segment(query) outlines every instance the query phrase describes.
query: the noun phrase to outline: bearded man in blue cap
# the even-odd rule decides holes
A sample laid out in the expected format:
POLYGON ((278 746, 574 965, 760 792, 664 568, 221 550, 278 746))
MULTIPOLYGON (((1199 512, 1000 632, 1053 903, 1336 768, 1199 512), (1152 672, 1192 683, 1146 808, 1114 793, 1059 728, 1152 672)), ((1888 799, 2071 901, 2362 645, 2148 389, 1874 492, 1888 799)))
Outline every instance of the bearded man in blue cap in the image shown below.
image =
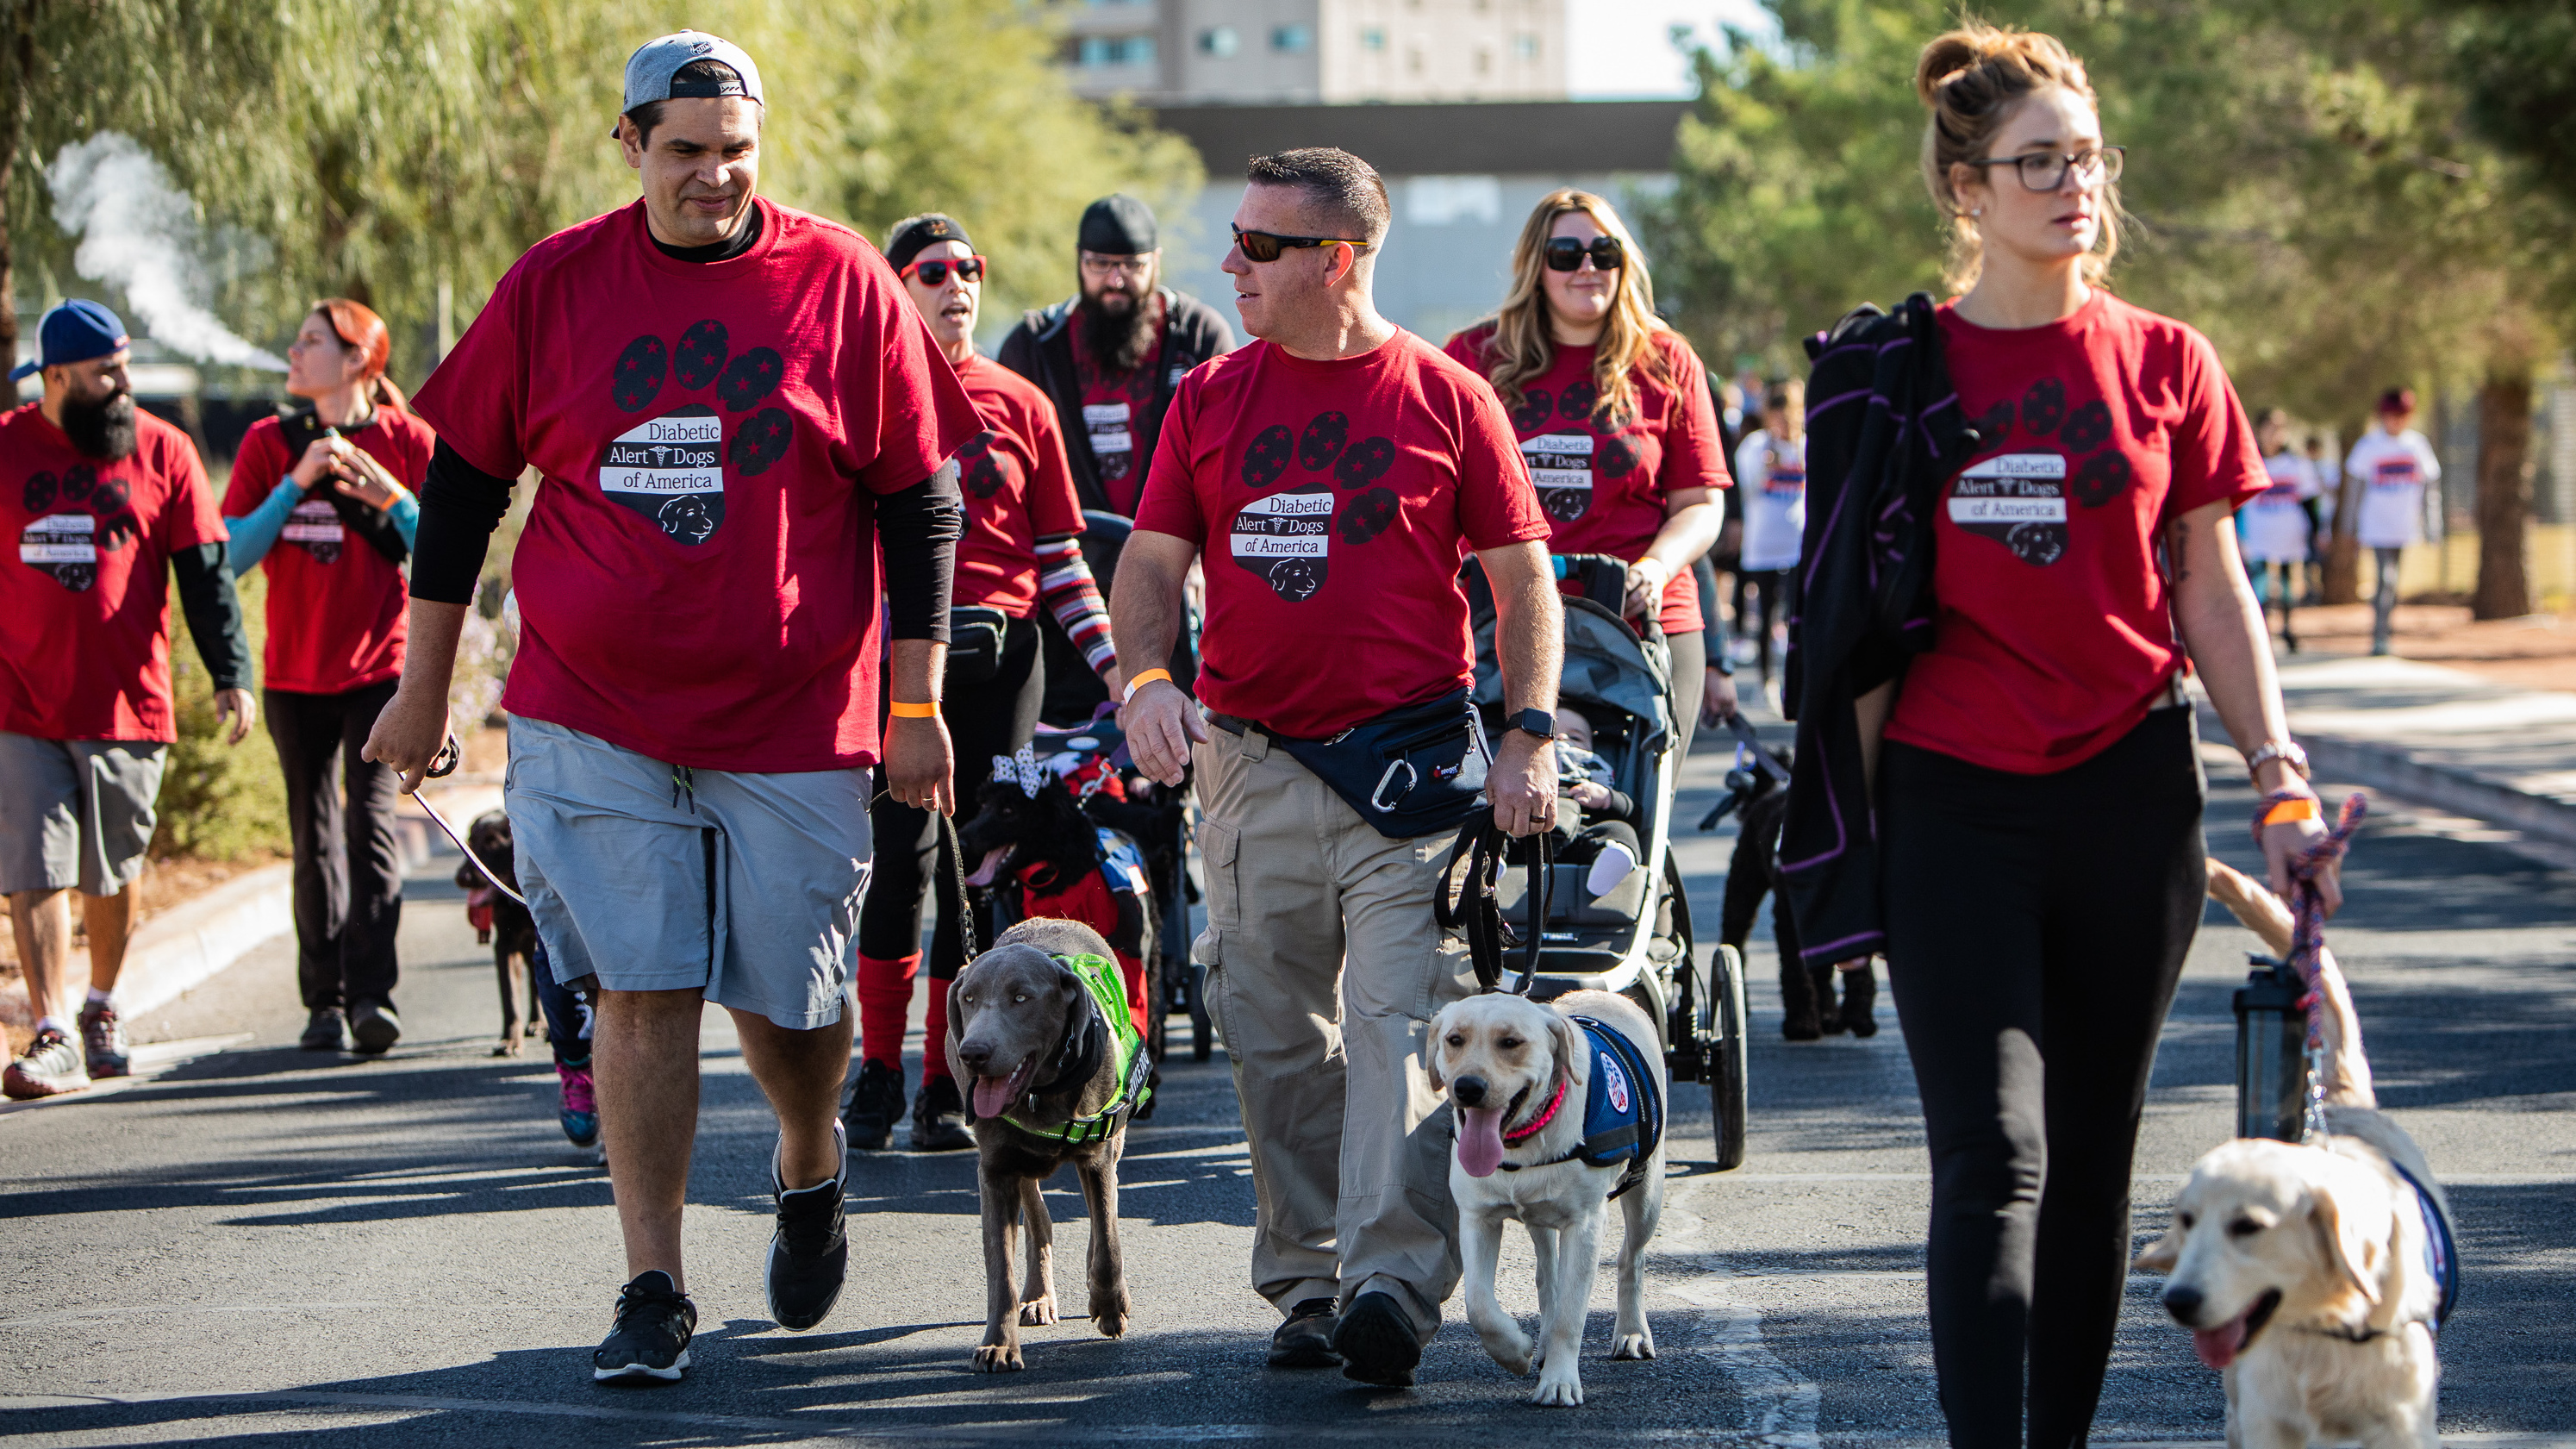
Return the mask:
POLYGON ((13 381, 42 371, 42 399, 0 415, 0 532, 16 541, 15 554, 0 554, 0 878, 38 1023, 34 1040, 0 1078, 8 1098, 29 1099, 76 1091, 129 1070, 123 1030, 113 1002, 168 747, 177 737, 171 680, 168 595, 172 577, 233 746, 247 736, 256 714, 242 613, 225 560, 227 533, 199 456, 185 433, 136 407, 128 375, 129 341, 123 324, 103 305, 74 299, 49 310, 39 326, 40 357, 14 369, 13 381), (80 891, 92 963, 85 1005, 71 976, 69 892, 80 891))

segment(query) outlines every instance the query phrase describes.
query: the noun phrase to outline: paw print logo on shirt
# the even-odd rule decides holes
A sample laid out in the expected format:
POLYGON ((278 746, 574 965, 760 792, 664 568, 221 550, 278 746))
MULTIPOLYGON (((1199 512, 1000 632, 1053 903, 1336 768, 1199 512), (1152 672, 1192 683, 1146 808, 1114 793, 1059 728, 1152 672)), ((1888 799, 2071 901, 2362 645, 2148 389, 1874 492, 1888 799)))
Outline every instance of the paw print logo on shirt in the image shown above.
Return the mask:
POLYGON ((2085 510, 2099 509, 2121 496, 2134 480, 2131 461, 2112 444, 2119 430, 2108 399, 2095 398, 2070 406, 2064 381, 2044 377, 2030 384, 2016 405, 2010 398, 1996 402, 1975 421, 1984 458, 1965 469, 1953 484, 1947 507, 1951 521, 1970 533, 1998 540, 2017 558, 2034 566, 2048 566, 2064 556, 2070 540, 2069 502, 2085 510), (2031 437, 2023 452, 1994 451, 2011 433, 2016 416, 2031 437))
POLYGON ((1982 447, 2002 443, 2010 434, 2015 421, 2015 407, 2011 399, 2002 399, 1993 404, 1973 425, 1982 447))
POLYGON ((674 542, 692 547, 710 540, 723 525, 727 469, 739 477, 757 477, 788 456, 795 434, 794 416, 781 406, 760 407, 784 380, 784 357, 771 347, 753 347, 736 355, 727 326, 715 318, 690 323, 673 345, 654 333, 636 337, 620 352, 609 372, 610 402, 621 411, 637 415, 664 409, 616 437, 602 451, 599 467, 601 492, 610 500, 651 520, 674 542), (713 393, 714 403, 664 397, 670 383, 683 393, 713 393))
POLYGON ((2055 431, 2065 416, 2066 391, 2063 383, 2056 379, 2040 379, 2032 384, 2026 392, 2021 405, 2021 419, 2031 433, 2044 435, 2055 431))
POLYGON ((1638 456, 1633 440, 1623 435, 1615 435, 1604 440, 1595 456, 1595 468, 1604 477, 1616 478, 1632 472, 1638 464, 1638 456))
POLYGON ((19 545, 20 562, 48 576, 70 592, 84 592, 95 586, 100 555, 120 550, 140 536, 141 522, 129 508, 130 489, 122 478, 100 481, 93 466, 76 464, 58 476, 48 471, 35 472, 22 484, 21 501, 34 516, 22 530, 19 545), (62 512, 48 512, 59 504, 65 506, 62 512))
POLYGON ((2108 404, 2100 398, 2077 406, 2068 417, 2060 438, 2061 444, 2072 453, 2089 452, 2111 438, 2112 426, 2108 404))
POLYGON ((1521 402, 1510 410, 1516 431, 1527 432, 1543 426, 1552 415, 1554 401, 1545 389, 1530 388, 1524 390, 1521 402))
POLYGON ((1329 575, 1330 551, 1336 536, 1344 546, 1365 546, 1402 515, 1398 494, 1377 482, 1391 470, 1399 453, 1390 438, 1372 435, 1352 441, 1350 418, 1337 410, 1317 414, 1298 429, 1282 422, 1261 429, 1247 446, 1237 475, 1246 486, 1265 493, 1237 513, 1230 528, 1230 551, 1237 564, 1262 577, 1284 601, 1297 602, 1317 596, 1329 575), (1292 464, 1301 476, 1290 477, 1292 464))
POLYGON ((1557 416, 1564 421, 1579 424, 1589 420, 1599 405, 1598 388, 1590 380, 1577 380, 1567 384, 1560 393, 1557 405, 1557 416))
POLYGON ((960 448, 956 458, 964 491, 979 500, 991 499, 1001 488, 1005 480, 1002 459, 992 451, 999 434, 989 429, 981 432, 960 448))

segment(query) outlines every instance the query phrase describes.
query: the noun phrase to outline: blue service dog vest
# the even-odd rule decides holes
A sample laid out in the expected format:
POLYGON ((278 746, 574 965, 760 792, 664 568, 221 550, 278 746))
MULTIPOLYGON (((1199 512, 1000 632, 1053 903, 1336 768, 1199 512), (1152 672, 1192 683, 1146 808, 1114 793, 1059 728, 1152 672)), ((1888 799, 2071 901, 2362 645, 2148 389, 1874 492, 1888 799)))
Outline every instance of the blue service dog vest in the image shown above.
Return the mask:
POLYGON ((1584 1109, 1583 1140, 1571 1156, 1593 1166, 1609 1166, 1624 1162, 1629 1166, 1610 1196, 1614 1199, 1643 1181, 1664 1128, 1665 1108, 1651 1069, 1636 1046, 1623 1035, 1594 1019, 1575 1015, 1570 1019, 1581 1029, 1593 1054, 1584 1109))

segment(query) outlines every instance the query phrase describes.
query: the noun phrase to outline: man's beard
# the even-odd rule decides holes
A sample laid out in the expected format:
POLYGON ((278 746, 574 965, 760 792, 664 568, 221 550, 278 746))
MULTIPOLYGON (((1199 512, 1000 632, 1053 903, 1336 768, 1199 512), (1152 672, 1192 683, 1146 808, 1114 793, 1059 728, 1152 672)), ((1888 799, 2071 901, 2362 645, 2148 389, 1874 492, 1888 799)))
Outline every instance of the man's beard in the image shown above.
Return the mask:
POLYGON ((105 461, 118 461, 130 455, 137 445, 137 409, 132 393, 121 390, 99 400, 84 402, 66 397, 61 406, 61 428, 75 450, 85 456, 105 461))
POLYGON ((1096 366, 1105 372, 1121 374, 1134 372, 1154 349, 1159 334, 1151 278, 1140 284, 1142 295, 1121 290, 1117 293, 1129 303, 1123 310, 1113 311, 1104 305, 1105 295, 1085 293, 1080 300, 1084 344, 1096 366))

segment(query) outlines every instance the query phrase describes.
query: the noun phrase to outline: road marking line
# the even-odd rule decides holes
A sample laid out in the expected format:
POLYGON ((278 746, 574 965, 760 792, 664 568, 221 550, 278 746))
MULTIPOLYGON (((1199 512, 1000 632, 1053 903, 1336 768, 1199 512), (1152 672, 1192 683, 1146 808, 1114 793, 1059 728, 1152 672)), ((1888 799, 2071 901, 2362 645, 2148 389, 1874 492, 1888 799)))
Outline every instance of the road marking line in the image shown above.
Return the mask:
POLYGON ((1665 1251, 1650 1260, 1661 1279, 1677 1271, 1697 1275, 1661 1284, 1669 1294, 1716 1317, 1713 1352, 1746 1407, 1743 1432, 1776 1449, 1820 1449, 1817 1425, 1821 1396, 1819 1386, 1795 1377, 1772 1351, 1761 1333, 1761 1311, 1727 1286, 1740 1275, 1712 1250, 1709 1220, 1674 1206, 1668 1198, 1657 1246, 1665 1251))

